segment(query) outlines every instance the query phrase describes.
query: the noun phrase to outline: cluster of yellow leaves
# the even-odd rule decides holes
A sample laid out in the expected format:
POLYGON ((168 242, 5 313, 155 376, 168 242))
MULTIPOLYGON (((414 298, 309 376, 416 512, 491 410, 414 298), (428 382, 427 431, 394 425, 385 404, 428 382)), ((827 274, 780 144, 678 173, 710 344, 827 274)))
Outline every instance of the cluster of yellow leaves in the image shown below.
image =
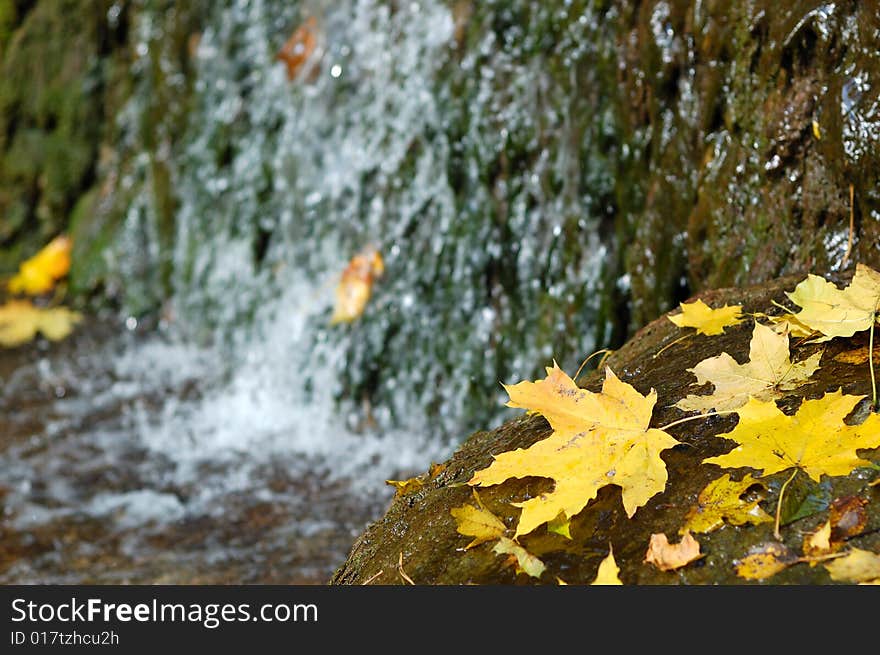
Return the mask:
POLYGON ((865 582, 877 578, 880 570, 876 568, 880 555, 854 549, 837 554, 844 546, 846 539, 861 534, 867 522, 867 516, 864 510, 865 500, 852 496, 836 500, 832 506, 829 519, 812 532, 805 534, 802 548, 803 554, 799 556, 781 542, 769 542, 756 546, 743 558, 733 563, 738 575, 746 579, 759 580, 766 579, 797 563, 808 563, 811 567, 823 562, 834 580, 850 582, 865 582))
POLYGON ((7 347, 15 347, 26 343, 34 339, 39 331, 49 340, 56 341, 63 339, 71 333, 75 324, 81 320, 81 315, 64 307, 46 308, 36 307, 28 301, 13 300, 0 307, 0 345, 7 347))
MULTIPOLYGON (((43 307, 35 305, 29 300, 14 299, 0 306, 0 347, 15 347, 31 341, 40 333, 48 339, 55 341, 65 338, 82 318, 80 314, 63 307, 43 307)), ((6 283, 9 293, 17 295, 39 296, 53 290, 58 282, 68 274, 71 262, 70 255, 72 243, 69 237, 62 235, 52 240, 36 254, 22 263, 17 273, 6 283)))
MULTIPOLYGON (((726 353, 703 360, 690 370, 699 385, 711 384, 711 393, 689 395, 673 405, 681 410, 700 412, 676 423, 721 413, 739 416, 735 428, 718 436, 737 444, 729 453, 701 460, 724 468, 755 470, 734 481, 728 472, 706 485, 680 527, 681 541, 671 545, 665 534, 653 534, 644 561, 664 571, 674 570, 704 556, 692 532, 712 532, 726 523, 737 526, 771 522, 773 518, 757 504, 763 496, 744 498, 749 491, 765 492, 761 478, 790 470, 803 472, 817 482, 823 476, 846 476, 859 467, 874 465, 856 452, 880 447, 880 416, 872 413, 858 425, 843 422, 866 396, 844 394, 841 389, 803 402, 792 415, 781 411, 775 401, 806 383, 819 367, 822 351, 795 362, 790 351, 790 335, 815 343, 871 329, 878 318, 880 303, 880 273, 860 264, 850 284, 844 290, 812 274, 786 295, 802 309, 775 317, 755 313, 747 362, 739 363, 726 353)), ((580 388, 554 363, 544 379, 503 386, 511 398, 506 405, 544 416, 553 432, 528 448, 499 453, 486 468, 476 471, 467 483, 475 488, 496 485, 512 478, 543 477, 555 482, 551 490, 513 505, 522 509, 511 543, 545 523, 548 530, 570 538, 569 520, 595 498, 600 487, 618 485, 628 518, 666 486, 667 472, 659 453, 680 443, 663 429, 649 426, 658 396, 653 388, 646 396, 621 380, 607 366, 602 390, 597 393, 580 388)), ((746 579, 764 579, 797 562, 834 561, 826 565, 833 579, 877 583, 879 555, 855 549, 840 554, 844 539, 865 526, 860 502, 852 502, 804 540, 804 554, 799 557, 778 541, 759 545, 734 564, 737 574, 746 579)), ((677 326, 695 328, 693 334, 712 336, 746 320, 739 305, 711 308, 701 301, 681 304, 681 313, 668 316, 677 326)), ((512 552, 514 548, 500 545, 508 528, 478 502, 480 507, 452 509, 461 533, 475 538, 466 548, 497 538, 496 552, 512 552)), ((617 564, 610 550, 592 584, 619 584, 617 564)), ((779 491, 775 536, 779 539, 779 514, 785 483, 779 491)), ((872 353, 866 351, 857 361, 872 361, 872 353)))
POLYGON ((456 520, 458 533, 474 539, 465 547, 465 551, 483 543, 497 541, 492 550, 497 554, 505 554, 510 556, 510 562, 515 563, 517 573, 524 572, 533 577, 539 578, 545 569, 544 563, 538 558, 530 553, 515 540, 506 536, 507 528, 502 520, 485 507, 476 490, 472 489, 476 505, 465 505, 451 510, 452 515, 456 520))

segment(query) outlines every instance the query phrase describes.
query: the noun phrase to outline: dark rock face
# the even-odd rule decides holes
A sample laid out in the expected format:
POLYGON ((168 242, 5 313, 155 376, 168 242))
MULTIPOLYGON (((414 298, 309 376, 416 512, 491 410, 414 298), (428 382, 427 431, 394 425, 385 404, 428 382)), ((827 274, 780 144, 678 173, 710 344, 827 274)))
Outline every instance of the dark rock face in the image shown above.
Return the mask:
MULTIPOLYGON (((569 584, 590 584, 611 543, 624 584, 745 584, 750 582, 736 575, 733 562, 745 556, 751 547, 773 540, 773 522, 741 527, 726 525, 708 534, 697 534, 704 557, 676 571, 662 572, 644 561, 651 533, 665 533, 673 543, 680 539, 678 531, 701 489, 723 472, 717 465, 700 463, 703 459, 729 452, 735 443, 717 436, 734 428, 736 416, 716 416, 668 428, 681 445, 660 454, 670 472, 666 488, 627 519, 618 487, 608 485, 570 522, 571 541, 541 526, 519 539, 522 545, 545 562, 547 568, 539 580, 517 572, 486 543, 464 551, 470 539, 457 533, 451 508, 473 503, 468 481, 475 471, 488 467, 494 454, 528 446, 550 435, 550 428, 543 417, 524 415, 493 430, 472 434, 435 475, 425 474, 423 487, 396 496, 383 518, 370 526, 354 545, 346 562, 336 572, 330 584, 405 584, 397 563, 416 584, 556 584, 559 577, 569 584)), ((654 355, 684 333, 664 316, 647 325, 605 362, 620 378, 644 394, 655 388, 659 394, 651 426, 664 425, 685 415, 671 406, 694 389, 688 386, 695 380, 686 370, 705 358, 728 352, 740 363, 747 360, 753 320, 728 328, 722 336, 695 336, 654 355)), ((787 413, 793 413, 803 399, 817 398, 840 387, 844 393, 871 397, 869 367, 835 362, 835 354, 867 345, 867 332, 848 339, 835 339, 824 345, 792 346, 792 358, 798 360, 822 350, 821 366, 806 384, 783 397, 778 404, 787 413)), ((849 539, 850 546, 876 551, 880 545, 880 487, 869 485, 877 471, 861 468, 844 477, 822 478, 828 499, 856 496, 864 503, 870 517, 861 535, 849 539)), ((792 275, 746 289, 726 288, 699 295, 708 305, 742 304, 745 312, 772 312, 772 301, 783 303, 800 278, 792 275)), ((479 489, 482 501, 511 527, 520 511, 510 505, 552 488, 552 480, 526 477, 479 489)), ((786 546, 801 555, 804 536, 828 519, 827 498, 824 507, 812 514, 782 525, 780 533, 786 546)), ((831 581, 824 567, 798 563, 767 579, 772 584, 827 584, 831 581)), ((787 470, 762 479, 768 490, 760 505, 773 517, 781 486, 791 473, 787 470)), ((594 370, 581 385, 596 392, 602 383, 603 374, 594 370)), ((859 452, 876 463, 880 452, 859 452)))

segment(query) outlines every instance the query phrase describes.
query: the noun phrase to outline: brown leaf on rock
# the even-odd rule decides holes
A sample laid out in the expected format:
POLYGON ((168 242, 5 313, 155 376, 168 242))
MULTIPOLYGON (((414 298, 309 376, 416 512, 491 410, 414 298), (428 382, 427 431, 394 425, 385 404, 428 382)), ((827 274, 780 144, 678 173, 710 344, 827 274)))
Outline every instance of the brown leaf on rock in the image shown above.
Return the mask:
POLYGON ((843 541, 853 536, 861 534, 864 530, 868 521, 868 514, 865 507, 869 502, 865 499, 857 496, 847 496, 833 500, 829 508, 829 520, 831 528, 830 537, 832 541, 843 541))
MULTIPOLYGON (((862 347, 841 352, 833 357, 833 361, 855 365, 862 364, 868 361, 868 349, 867 345, 862 347)), ((880 364, 880 350, 875 350, 873 358, 875 364, 880 364)))
POLYGON ((664 533, 652 534, 644 562, 652 564, 661 571, 668 571, 680 568, 704 556, 700 551, 700 543, 687 531, 680 542, 676 544, 670 544, 664 533))

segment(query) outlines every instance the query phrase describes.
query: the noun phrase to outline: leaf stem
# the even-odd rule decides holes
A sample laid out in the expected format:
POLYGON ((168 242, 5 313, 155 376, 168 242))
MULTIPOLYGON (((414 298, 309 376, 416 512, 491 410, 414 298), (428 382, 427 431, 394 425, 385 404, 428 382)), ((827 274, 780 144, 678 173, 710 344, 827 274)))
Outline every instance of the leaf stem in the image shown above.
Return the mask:
POLYGON ((877 404, 877 389, 873 361, 874 327, 876 323, 876 319, 872 321, 869 333, 869 349, 868 358, 872 387, 872 404, 871 408, 875 413, 878 409, 877 404))
POLYGON ((689 421, 696 420, 713 416, 718 416, 731 414, 739 412, 737 410, 725 410, 717 412, 712 412, 691 416, 676 420, 656 429, 664 430, 689 421))
POLYGON ((684 340, 693 336, 697 333, 695 332, 691 333, 688 333, 674 340, 662 348, 656 353, 652 356, 652 360, 656 358, 663 352, 670 347, 684 340))
POLYGON ((796 467, 791 475, 785 482, 780 489, 776 512, 774 528, 774 536, 776 539, 781 541, 781 536, 779 531, 780 527, 781 510, 781 506, 784 493, 788 485, 794 478, 798 471, 796 467))
MULTIPOLYGON (((585 359, 584 359, 579 368, 572 379, 575 382, 589 360, 598 354, 603 353, 612 353, 613 350, 606 348, 594 352, 585 359)), ((601 366, 601 363, 605 358, 599 361, 601 366)))

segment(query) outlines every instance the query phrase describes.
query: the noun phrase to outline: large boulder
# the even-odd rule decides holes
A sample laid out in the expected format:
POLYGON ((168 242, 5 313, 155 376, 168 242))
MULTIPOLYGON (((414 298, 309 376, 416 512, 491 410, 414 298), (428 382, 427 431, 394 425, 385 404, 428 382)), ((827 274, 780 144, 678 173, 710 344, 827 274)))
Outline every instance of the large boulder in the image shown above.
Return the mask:
MULTIPOLYGON (((508 558, 494 553, 491 541, 466 550, 471 539, 458 533, 451 509, 474 503, 468 482, 476 471, 487 467, 497 453, 528 447, 551 434, 550 426, 541 415, 526 413, 492 430, 473 433, 442 466, 433 466, 418 481, 396 495, 383 518, 370 525, 354 544, 347 560, 332 577, 331 584, 407 584, 406 576, 417 584, 557 584, 592 583, 611 543, 623 584, 730 584, 760 582, 737 576, 734 564, 754 547, 774 542, 774 521, 742 526, 727 525, 706 534, 697 534, 704 556, 677 570, 663 571, 644 561, 652 533, 665 533, 673 544, 681 539, 679 530, 703 487, 722 474, 722 468, 701 461, 730 451, 735 444, 722 436, 737 424, 737 415, 716 416, 680 424, 668 430, 682 444, 661 453, 670 475, 665 488, 627 518, 618 486, 608 485, 570 521, 571 540, 541 525, 518 541, 547 565, 539 579, 517 571, 508 558)), ((644 395, 654 388, 659 396, 651 426, 664 425, 688 415, 671 406, 688 394, 706 389, 691 386, 695 379, 687 370, 702 360, 726 351, 741 363, 749 359, 749 343, 755 319, 751 317, 717 336, 697 335, 672 343, 690 330, 677 327, 664 315, 647 325, 603 363, 644 395)), ((880 486, 870 484, 878 472, 864 466, 843 477, 823 477, 818 485, 800 472, 787 487, 780 536, 794 556, 802 556, 804 537, 829 519, 829 502, 854 496, 867 513, 867 522, 846 545, 878 552, 880 545, 880 486)), ((836 356, 867 346, 869 335, 864 331, 850 338, 836 338, 824 344, 802 345, 791 339, 793 361, 821 351, 820 368, 803 384, 777 401, 784 412, 792 414, 803 401, 834 391, 868 396, 856 409, 861 415, 847 421, 865 419, 872 392, 868 363, 846 363, 836 356)), ((697 296, 709 305, 742 304, 744 312, 780 313, 774 302, 793 307, 784 292, 793 290, 801 278, 793 275, 753 287, 712 290, 697 296)), ((479 488, 483 504, 512 528, 521 510, 512 505, 552 488, 552 479, 530 477, 479 488)), ((799 562, 764 580, 774 584, 825 584, 833 582, 825 566, 799 562)), ((766 488, 759 506, 774 517, 781 488, 790 476, 790 469, 761 479, 766 488)), ((598 392, 605 374, 598 368, 582 379, 582 387, 598 392)), ((876 463, 878 451, 858 451, 876 463)))

